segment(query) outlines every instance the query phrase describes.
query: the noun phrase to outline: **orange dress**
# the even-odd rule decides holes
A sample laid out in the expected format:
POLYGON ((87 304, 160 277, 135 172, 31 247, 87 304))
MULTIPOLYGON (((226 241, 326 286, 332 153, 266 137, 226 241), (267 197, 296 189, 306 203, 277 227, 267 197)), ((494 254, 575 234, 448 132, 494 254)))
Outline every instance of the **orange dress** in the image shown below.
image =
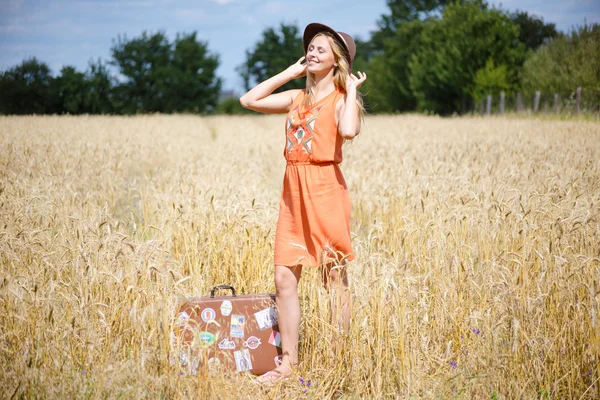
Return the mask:
POLYGON ((338 133, 338 129, 335 119, 335 106, 342 94, 337 89, 305 110, 302 104, 305 94, 304 90, 295 98, 285 121, 286 141, 284 155, 287 161, 284 179, 275 239, 274 260, 275 265, 289 266, 302 265, 316 266, 331 262, 343 263, 354 259, 350 234, 350 222, 351 204, 344 178, 338 164, 342 161, 342 149, 343 139, 338 133))

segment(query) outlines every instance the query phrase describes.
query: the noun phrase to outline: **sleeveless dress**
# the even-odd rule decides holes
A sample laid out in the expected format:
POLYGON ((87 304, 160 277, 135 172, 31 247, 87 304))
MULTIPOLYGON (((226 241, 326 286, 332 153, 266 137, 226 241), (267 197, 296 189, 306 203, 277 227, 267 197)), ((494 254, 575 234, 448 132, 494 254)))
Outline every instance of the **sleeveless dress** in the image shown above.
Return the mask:
POLYGON ((285 122, 286 144, 283 152, 287 162, 283 183, 283 188, 276 231, 274 255, 274 264, 285 266, 317 266, 332 262, 341 264, 354 259, 350 233, 350 222, 351 204, 344 178, 338 164, 342 161, 342 149, 343 139, 338 133, 338 129, 335 119, 335 106, 342 94, 337 89, 305 110, 302 104, 305 94, 303 89, 293 101, 285 122))

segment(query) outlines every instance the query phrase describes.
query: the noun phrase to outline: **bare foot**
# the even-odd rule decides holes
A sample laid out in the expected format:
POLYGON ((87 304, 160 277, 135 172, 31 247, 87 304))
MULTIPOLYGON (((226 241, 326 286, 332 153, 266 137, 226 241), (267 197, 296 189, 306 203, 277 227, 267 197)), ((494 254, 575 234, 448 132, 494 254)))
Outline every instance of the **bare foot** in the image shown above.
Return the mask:
POLYGON ((289 380, 290 374, 284 374, 279 372, 275 370, 272 370, 256 378, 255 382, 259 384, 263 384, 270 385, 275 384, 282 381, 289 380))
POLYGON ((281 363, 273 370, 283 374, 288 375, 292 373, 293 372, 292 367, 296 365, 295 364, 291 362, 289 356, 283 356, 281 363))

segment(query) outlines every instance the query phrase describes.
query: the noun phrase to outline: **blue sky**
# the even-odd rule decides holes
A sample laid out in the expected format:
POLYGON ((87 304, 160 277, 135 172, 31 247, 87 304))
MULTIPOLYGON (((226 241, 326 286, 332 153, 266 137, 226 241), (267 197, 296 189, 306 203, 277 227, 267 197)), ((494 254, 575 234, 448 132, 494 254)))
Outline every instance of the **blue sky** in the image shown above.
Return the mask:
MULTIPOLYGON (((295 0, 120 0, 0 0, 0 70, 5 70, 33 56, 47 63, 56 75, 63 65, 72 65, 83 72, 91 58, 109 59, 112 41, 119 34, 132 38, 146 30, 152 32, 163 30, 171 40, 180 32, 197 31, 199 39, 207 41, 209 50, 220 55, 220 66, 216 73, 224 79, 224 89, 242 90, 242 82, 235 69, 245 59, 245 50, 252 48, 261 37, 262 31, 269 27, 277 27, 281 23, 296 23, 302 30, 309 22, 321 22, 365 40, 376 27, 376 21, 387 11, 386 0, 295 0)), ((600 0, 505 0, 490 3, 512 11, 519 9, 540 16, 547 22, 553 22, 563 31, 584 23, 600 23, 600 0)))

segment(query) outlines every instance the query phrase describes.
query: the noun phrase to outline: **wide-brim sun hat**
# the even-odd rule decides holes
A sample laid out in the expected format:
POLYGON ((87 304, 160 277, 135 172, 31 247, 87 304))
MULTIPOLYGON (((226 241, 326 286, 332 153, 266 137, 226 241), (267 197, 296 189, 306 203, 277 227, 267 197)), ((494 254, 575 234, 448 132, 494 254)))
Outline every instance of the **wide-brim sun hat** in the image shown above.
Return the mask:
POLYGON ((308 46, 312 40, 318 33, 325 32, 331 33, 343 47, 346 53, 345 55, 349 65, 350 73, 352 70, 352 65, 356 52, 356 46, 354 41, 350 35, 346 33, 337 31, 330 27, 319 23, 311 23, 305 27, 303 38, 303 44, 305 55, 307 52, 308 46))

